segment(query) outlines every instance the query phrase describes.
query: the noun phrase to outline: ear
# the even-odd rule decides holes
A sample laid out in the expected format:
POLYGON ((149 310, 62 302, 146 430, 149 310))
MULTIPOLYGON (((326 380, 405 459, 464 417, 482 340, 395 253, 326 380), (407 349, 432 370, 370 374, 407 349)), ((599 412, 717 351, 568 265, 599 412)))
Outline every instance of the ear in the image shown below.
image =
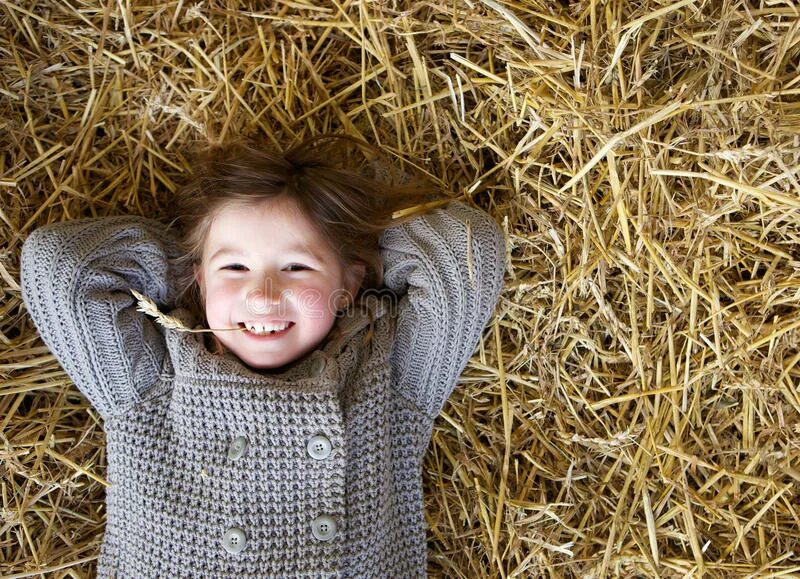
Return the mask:
POLYGON ((347 308, 353 301, 364 279, 366 271, 366 266, 362 263, 358 262, 350 265, 345 271, 343 283, 344 295, 340 295, 337 299, 336 308, 340 310, 347 308))
POLYGON ((193 275, 194 279, 197 284, 201 294, 203 297, 205 293, 204 289, 203 277, 203 273, 202 268, 200 264, 193 264, 193 275))
POLYGON ((355 297, 363 282, 366 272, 366 266, 362 263, 358 262, 349 266, 345 274, 344 286, 351 296, 355 297))

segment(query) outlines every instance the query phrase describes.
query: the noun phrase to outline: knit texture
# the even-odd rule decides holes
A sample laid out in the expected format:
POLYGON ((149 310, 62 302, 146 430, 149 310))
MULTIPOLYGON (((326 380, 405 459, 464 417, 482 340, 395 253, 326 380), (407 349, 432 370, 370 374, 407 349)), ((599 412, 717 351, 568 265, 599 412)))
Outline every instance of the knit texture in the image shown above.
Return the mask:
POLYGON ((387 230, 381 239, 385 284, 400 296, 399 303, 386 299, 373 303, 375 322, 369 334, 369 313, 361 311, 337 320, 344 333, 278 373, 258 373, 230 354, 214 355, 207 350, 200 335, 165 329, 137 310, 130 287, 148 296, 191 328, 195 322, 186 310, 174 308, 175 276, 168 265, 178 252, 172 232, 156 221, 130 216, 86 219, 49 225, 34 231, 23 244, 21 269, 22 297, 43 339, 79 389, 103 417, 107 440, 107 519, 97 577, 259 577, 425 577, 426 563, 421 468, 434 420, 455 385, 495 307, 502 284, 505 251, 502 235, 489 215, 456 201, 442 208, 387 230), (330 454, 315 458, 307 445, 317 435, 330 442, 330 454))

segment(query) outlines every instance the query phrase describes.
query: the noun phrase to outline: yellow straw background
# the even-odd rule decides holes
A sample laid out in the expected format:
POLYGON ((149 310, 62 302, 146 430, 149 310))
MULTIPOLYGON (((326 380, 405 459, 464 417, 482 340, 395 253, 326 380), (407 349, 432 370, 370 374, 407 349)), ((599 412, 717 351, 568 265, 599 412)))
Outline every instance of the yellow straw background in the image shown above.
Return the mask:
POLYGON ((373 142, 400 166, 425 173, 453 196, 482 207, 499 221, 507 238, 506 284, 498 308, 455 393, 436 422, 423 470, 431 577, 800 577, 800 249, 800 12, 794 2, 720 0, 564 2, 490 0, 277 2, 84 0, 0 0, 0 434, 0 577, 93 577, 105 520, 105 449, 102 422, 41 342, 19 296, 19 252, 26 235, 43 223, 125 213, 163 219, 172 193, 189 174, 191 152, 198 143, 254 134, 282 144, 325 132, 342 132, 373 142))

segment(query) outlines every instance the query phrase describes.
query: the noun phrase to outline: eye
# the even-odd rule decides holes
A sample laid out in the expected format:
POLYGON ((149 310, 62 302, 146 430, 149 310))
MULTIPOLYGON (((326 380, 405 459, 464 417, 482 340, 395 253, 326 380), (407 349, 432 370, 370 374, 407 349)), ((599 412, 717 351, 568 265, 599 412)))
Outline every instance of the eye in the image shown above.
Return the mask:
POLYGON ((293 263, 284 268, 290 271, 300 271, 308 270, 312 269, 305 265, 297 263, 293 263))
POLYGON ((246 270, 246 267, 240 264, 232 264, 222 267, 221 269, 225 270, 238 271, 242 271, 246 270))

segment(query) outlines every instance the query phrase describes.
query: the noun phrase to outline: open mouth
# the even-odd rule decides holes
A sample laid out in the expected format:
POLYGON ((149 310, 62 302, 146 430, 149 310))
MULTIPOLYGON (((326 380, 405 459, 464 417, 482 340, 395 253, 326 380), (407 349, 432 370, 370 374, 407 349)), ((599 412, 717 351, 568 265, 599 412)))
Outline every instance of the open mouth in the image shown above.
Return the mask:
POLYGON ((250 336, 262 338, 267 337, 277 337, 285 334, 296 324, 293 322, 286 322, 279 324, 273 324, 269 326, 261 325, 249 325, 240 322, 239 327, 243 328, 247 331, 245 333, 250 336))

